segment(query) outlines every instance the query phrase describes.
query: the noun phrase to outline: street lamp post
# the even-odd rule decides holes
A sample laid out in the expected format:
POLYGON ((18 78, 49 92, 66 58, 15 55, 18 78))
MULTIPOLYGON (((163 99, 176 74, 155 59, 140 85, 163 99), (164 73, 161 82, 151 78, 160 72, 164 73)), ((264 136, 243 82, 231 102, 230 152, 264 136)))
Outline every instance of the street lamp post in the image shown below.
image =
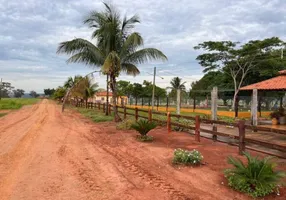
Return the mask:
MULTIPOLYGON (((154 100, 155 96, 155 83, 156 71, 156 67, 154 67, 154 73, 150 75, 153 75, 153 84, 152 99, 152 112, 154 108, 154 102, 155 98, 154 100)), ((161 77, 159 78, 164 79, 163 77, 159 76, 157 77, 161 77)), ((149 72, 148 74, 150 74, 149 72)))

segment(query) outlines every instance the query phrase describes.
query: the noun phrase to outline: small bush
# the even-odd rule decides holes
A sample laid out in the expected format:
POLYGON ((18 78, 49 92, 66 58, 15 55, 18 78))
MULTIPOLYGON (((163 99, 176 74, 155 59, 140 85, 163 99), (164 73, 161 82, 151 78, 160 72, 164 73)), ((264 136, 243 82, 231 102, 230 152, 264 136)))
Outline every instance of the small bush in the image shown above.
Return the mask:
POLYGON ((130 130, 132 129, 131 127, 133 123, 134 125, 135 121, 136 120, 130 119, 127 119, 123 120, 124 121, 118 123, 116 126, 117 129, 120 130, 130 130))
POLYGON ((195 150, 190 151, 181 149, 175 149, 174 154, 173 163, 178 164, 194 165, 198 165, 202 163, 203 157, 199 151, 195 150))
POLYGON ((224 116, 218 116, 218 120, 223 121, 229 123, 235 123, 235 118, 228 117, 224 116))
POLYGON ((156 124, 154 122, 150 122, 147 120, 141 120, 143 119, 140 120, 137 122, 131 125, 131 128, 139 132, 141 136, 146 136, 149 131, 155 128, 156 128, 156 124))
MULTIPOLYGON (((175 122, 186 126, 193 126, 195 122, 190 120, 184 119, 180 119, 175 122)), ((189 129, 184 127, 176 126, 172 126, 172 130, 181 132, 184 131, 188 132, 191 130, 189 129)))
POLYGON ((137 141, 138 140, 142 142, 149 142, 153 141, 153 137, 152 136, 144 135, 138 135, 137 137, 137 141))
POLYGON ((233 165, 234 167, 233 169, 229 169, 225 170, 225 176, 228 181, 228 185, 234 189, 244 193, 246 193, 253 197, 262 197, 274 192, 278 187, 279 181, 280 183, 281 178, 285 176, 284 172, 274 171, 276 164, 269 161, 274 157, 267 157, 261 160, 257 157, 253 157, 247 153, 243 153, 247 158, 248 162, 246 166, 240 159, 236 159, 232 157, 228 157, 228 163, 233 165))

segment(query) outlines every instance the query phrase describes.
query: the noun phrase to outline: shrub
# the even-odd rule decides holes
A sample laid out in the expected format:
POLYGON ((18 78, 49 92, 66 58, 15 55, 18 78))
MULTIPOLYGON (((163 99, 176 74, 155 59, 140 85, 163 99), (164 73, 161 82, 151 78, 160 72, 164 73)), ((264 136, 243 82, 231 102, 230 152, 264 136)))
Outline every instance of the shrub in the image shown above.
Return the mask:
POLYGON ((184 164, 189 165, 187 164, 194 165, 198 165, 202 163, 203 157, 199 151, 195 150, 190 151, 181 149, 175 149, 174 154, 173 163, 178 164, 184 164))
POLYGON ((284 172, 274 171, 276 164, 269 161, 274 157, 267 157, 261 160, 257 157, 253 157, 247 153, 243 153, 247 158, 248 162, 246 166, 240 159, 236 159, 232 157, 228 157, 228 163, 233 165, 234 167, 233 169, 229 169, 225 170, 225 177, 227 178, 229 186, 241 192, 246 193, 253 197, 262 197, 274 192, 277 187, 278 190, 278 185, 281 178, 285 176, 284 172))
POLYGON ((120 130, 128 130, 132 129, 131 127, 133 123, 134 125, 135 121, 136 120, 130 119, 127 119, 123 120, 124 121, 118 123, 116 126, 117 129, 120 130))
POLYGON ((218 120, 223 121, 229 123, 235 123, 235 118, 228 117, 224 116, 218 116, 218 120))
POLYGON ((137 140, 144 142, 149 142, 153 141, 153 137, 148 135, 138 135, 137 138, 137 140))
POLYGON ((131 125, 131 128, 139 132, 141 136, 146 136, 148 132, 156 127, 156 124, 154 122, 150 122, 147 120, 141 120, 143 119, 140 120, 137 122, 131 125))
MULTIPOLYGON (((192 126, 194 125, 194 121, 189 120, 185 119, 180 119, 176 121, 177 123, 187 126, 192 126)), ((181 132, 184 131, 188 132, 191 130, 189 129, 184 127, 176 126, 172 126, 172 130, 181 132)))

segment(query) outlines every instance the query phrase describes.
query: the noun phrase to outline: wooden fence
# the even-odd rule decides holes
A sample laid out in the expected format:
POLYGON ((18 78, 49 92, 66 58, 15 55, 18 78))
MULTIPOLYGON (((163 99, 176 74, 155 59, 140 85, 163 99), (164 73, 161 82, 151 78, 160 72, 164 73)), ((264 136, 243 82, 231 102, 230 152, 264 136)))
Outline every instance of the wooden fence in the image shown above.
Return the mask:
MULTIPOLYGON (((212 135, 212 140, 215 141, 224 142, 233 145, 238 146, 238 151, 241 156, 246 149, 247 149, 283 158, 286 158, 286 147, 282 145, 264 141, 248 138, 245 135, 247 129, 252 129, 250 130, 255 131, 273 132, 277 134, 281 134, 286 136, 286 130, 280 130, 262 127, 258 127, 244 124, 246 122, 242 120, 237 123, 230 123, 223 121, 215 120, 211 120, 202 118, 198 115, 194 117, 192 116, 179 115, 168 112, 162 112, 154 111, 143 109, 126 107, 121 106, 117 106, 118 113, 122 114, 124 119, 128 116, 134 116, 136 121, 140 118, 146 119, 150 121, 155 121, 166 125, 168 133, 172 132, 171 131, 171 127, 174 126, 183 128, 194 131, 192 132, 195 136, 195 140, 199 142, 201 137, 210 138, 204 135, 201 135, 202 132, 212 135), (218 125, 225 125, 234 127, 237 131, 238 135, 230 134, 218 131, 218 125), (193 121, 194 125, 189 125, 180 123, 180 119, 188 120, 193 121), (207 129, 202 127, 202 124, 211 124, 212 130, 207 129), (165 120, 159 119, 154 117, 155 115, 167 117, 165 120), (268 150, 263 150, 253 147, 254 145, 268 150), (217 136, 223 137, 225 140, 218 140, 217 136), (237 142, 230 143, 229 140, 233 140, 237 142), (276 153, 270 150, 279 151, 276 153), (134 113, 127 112, 131 110, 134 113)), ((111 104, 107 105, 106 104, 94 103, 89 102, 87 105, 84 103, 79 103, 75 106, 82 107, 86 107, 89 109, 93 109, 102 110, 103 114, 108 108, 108 112, 110 115, 113 109, 111 104)))

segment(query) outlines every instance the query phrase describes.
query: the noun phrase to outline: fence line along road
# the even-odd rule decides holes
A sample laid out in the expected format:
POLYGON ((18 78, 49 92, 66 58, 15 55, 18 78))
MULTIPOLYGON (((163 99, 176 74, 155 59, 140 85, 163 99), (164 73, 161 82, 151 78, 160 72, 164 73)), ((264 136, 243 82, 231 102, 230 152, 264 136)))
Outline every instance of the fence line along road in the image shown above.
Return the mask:
MULTIPOLYGON (((286 130, 276 130, 269 128, 246 125, 244 120, 242 120, 237 123, 230 123, 222 121, 216 120, 203 119, 198 115, 194 117, 175 114, 171 114, 170 112, 161 112, 148 110, 144 109, 134 108, 123 106, 117 106, 119 112, 121 115, 122 113, 125 120, 129 114, 129 116, 134 116, 136 121, 140 118, 148 119, 150 121, 154 121, 159 122, 166 125, 169 133, 171 132, 171 127, 174 126, 194 131, 195 140, 199 142, 201 136, 216 141, 222 142, 238 146, 238 152, 240 155, 247 149, 272 155, 282 158, 286 158, 286 146, 245 137, 246 129, 250 129, 255 131, 274 132, 279 134, 286 135, 286 130), (219 132, 216 125, 225 125, 232 126, 237 128, 238 135, 229 134, 227 133, 219 132), (189 120, 194 122, 194 126, 184 124, 180 123, 181 119, 189 120), (211 124, 213 127, 212 131, 201 127, 201 124, 211 124), (159 119, 154 117, 156 115, 166 117, 166 120, 159 119), (202 133, 212 134, 211 138, 201 134, 202 133), (217 136, 224 138, 218 141, 217 136), (230 143, 229 140, 234 140, 235 142, 230 143), (134 111, 132 113, 127 111, 134 111), (261 146, 263 149, 262 151, 261 146)), ((110 115, 113 109, 111 104, 107 105, 104 103, 102 104, 89 102, 86 104, 78 101, 77 105, 72 104, 77 107, 84 107, 88 109, 94 109, 101 110, 104 114, 106 106, 110 115)))

